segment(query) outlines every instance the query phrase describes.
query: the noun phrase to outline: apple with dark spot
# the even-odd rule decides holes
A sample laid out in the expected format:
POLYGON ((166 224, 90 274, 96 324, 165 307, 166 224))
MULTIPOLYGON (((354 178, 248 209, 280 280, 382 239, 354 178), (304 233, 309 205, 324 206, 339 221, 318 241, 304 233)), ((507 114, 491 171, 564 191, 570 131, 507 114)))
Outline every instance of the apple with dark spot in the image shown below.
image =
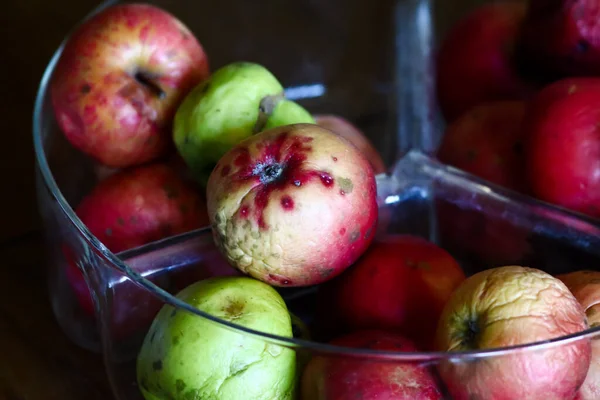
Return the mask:
POLYGON ((318 125, 342 136, 355 145, 367 158, 371 163, 375 174, 386 173, 386 168, 381 156, 377 150, 367 137, 354 125, 346 119, 336 115, 326 114, 314 115, 315 120, 318 125))
POLYGON ((263 131, 244 140, 225 154, 211 173, 207 188, 207 205, 215 241, 229 262, 246 274, 275 286, 305 286, 318 284, 338 275, 354 262, 369 246, 375 234, 378 215, 376 182, 373 170, 368 160, 357 148, 344 138, 315 124, 293 124, 263 131))
POLYGON ((600 0, 531 0, 519 39, 520 48, 519 53, 526 63, 527 68, 547 81, 576 76, 596 76, 600 75, 600 6, 600 0))
POLYGON ((587 79, 588 84, 574 85, 560 81, 546 87, 536 95, 531 104, 532 112, 527 114, 524 122, 527 132, 525 144, 526 162, 526 175, 533 195, 544 201, 597 218, 600 217, 600 134, 600 79, 595 80, 587 79))
MULTIPOLYGON (((429 368, 414 362, 403 362, 395 360, 375 359, 369 360, 368 356, 352 357, 316 355, 309 363, 303 373, 301 385, 301 400, 339 400, 362 399, 397 400, 441 400, 443 397, 429 368)), ((378 330, 361 330, 335 339, 329 344, 344 347, 403 353, 412 353, 418 350, 411 340, 395 333, 378 330)))
POLYGON ((106 8, 82 23, 69 37, 56 66, 50 85, 52 102, 57 122, 69 142, 77 149, 109 167, 126 167, 146 163, 166 154, 173 146, 171 138, 172 119, 179 104, 191 89, 209 75, 208 60, 203 48, 187 27, 172 15, 157 7, 144 4, 122 4, 106 8))
MULTIPOLYGON (((170 165, 157 163, 120 171, 103 180, 80 202, 75 211, 77 215, 92 234, 112 252, 117 253, 174 235, 208 226, 209 222, 205 201, 194 185, 182 179, 170 165)), ((160 301, 147 294, 128 280, 114 286, 114 296, 123 296, 112 316, 116 327, 125 332, 124 325, 140 326, 140 317, 149 313, 150 319, 160 305, 160 301), (141 304, 144 312, 136 311, 141 304)), ((74 255, 67 246, 62 246, 67 263, 66 276, 75 292, 82 310, 89 315, 93 315, 93 302, 82 272, 77 267, 74 255)))
POLYGON ((324 298, 329 298, 332 304, 322 304, 321 308, 329 310, 330 319, 333 314, 345 331, 352 331, 360 329, 382 329, 401 332, 424 349, 431 349, 439 317, 445 304, 453 292, 466 277, 457 261, 448 252, 429 241, 418 236, 394 234, 376 238, 368 249, 356 263, 343 274, 323 287, 323 291, 330 291, 324 298))
POLYGON ((496 184, 521 192, 525 192, 527 187, 523 172, 524 168, 523 133, 522 126, 526 111, 526 103, 522 101, 498 101, 478 104, 447 126, 437 154, 438 159, 444 163, 465 171, 496 184))
MULTIPOLYGON (((470 276, 456 290, 447 303, 439 320, 436 338, 436 347, 438 351, 455 352, 486 350, 543 342, 584 331, 588 326, 584 310, 564 283, 547 273, 537 269, 518 266, 503 266, 482 271, 470 276)), ((556 400, 573 399, 585 378, 590 364, 591 344, 589 339, 580 339, 559 345, 548 345, 500 354, 455 361, 450 357, 438 366, 438 370, 448 389, 452 399, 458 400, 479 399, 533 399, 556 400)))
MULTIPOLYGON (((582 270, 555 276, 564 283, 579 302, 583 308, 586 314, 590 328, 597 328, 600 324, 600 271, 582 270)), ((592 355, 590 367, 585 380, 578 393, 576 400, 591 400, 600 399, 600 343, 596 334, 592 341, 592 355)))
POLYGON ((505 0, 479 6, 456 23, 445 36, 439 49, 436 62, 436 75, 437 93, 440 109, 447 122, 452 121, 477 104, 497 100, 519 100, 528 97, 533 88, 519 73, 514 52, 515 43, 526 12, 526 2, 505 0))

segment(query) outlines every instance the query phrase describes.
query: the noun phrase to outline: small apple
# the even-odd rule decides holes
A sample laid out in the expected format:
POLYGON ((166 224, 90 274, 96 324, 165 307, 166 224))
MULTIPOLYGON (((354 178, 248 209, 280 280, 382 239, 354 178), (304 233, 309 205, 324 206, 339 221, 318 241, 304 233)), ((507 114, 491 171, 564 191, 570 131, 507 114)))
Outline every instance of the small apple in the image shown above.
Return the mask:
POLYGON ((376 184, 374 174, 369 162, 359 150, 344 138, 314 124, 294 124, 263 131, 246 139, 226 153, 211 173, 207 188, 208 211, 215 241, 230 263, 245 273, 275 286, 302 286, 318 284, 338 275, 355 261, 367 248, 375 235, 378 214, 376 184))
POLYGON ((234 62, 218 69, 210 77, 192 90, 178 109, 175 116, 173 137, 178 151, 191 169, 195 177, 204 185, 218 160, 235 145, 252 135, 263 130, 272 115, 272 126, 279 124, 286 125, 299 119, 308 119, 300 122, 312 122, 312 116, 298 105, 288 101, 275 117, 273 114, 280 102, 285 101, 283 97, 283 87, 272 73, 260 64, 246 62, 234 62))
POLYGON ((526 175, 533 195, 544 201, 594 217, 600 217, 600 138, 597 133, 600 116, 600 82, 599 78, 595 84, 592 80, 588 89, 576 85, 574 90, 563 90, 566 85, 562 82, 553 83, 540 91, 532 101, 531 107, 533 111, 526 116, 524 124, 527 130, 525 144, 526 166, 526 175))
POLYGON ((438 319, 446 302, 459 284, 466 278, 457 261, 443 249, 431 242, 418 236, 396 234, 375 238, 369 248, 353 266, 335 280, 324 286, 322 290, 331 290, 331 305, 323 304, 323 308, 332 308, 328 314, 336 316, 347 330, 352 331, 360 329, 381 329, 401 332, 424 349, 431 348, 438 319))
MULTIPOLYGON (((590 328, 595 328, 600 326, 600 271, 582 270, 574 272, 555 276, 559 279, 568 287, 585 311, 590 328)), ((585 380, 579 391, 577 400, 594 400, 600 398, 600 343, 595 336, 592 341, 592 355, 590 367, 585 380)))
POLYGON ((484 102, 500 100, 518 100, 526 98, 531 90, 530 84, 525 81, 519 73, 513 53, 516 40, 526 12, 526 2, 505 0, 497 1, 477 7, 454 25, 442 41, 436 61, 437 71, 437 94, 441 111, 447 122, 452 121, 474 106, 484 102))
POLYGON ((600 31, 598 23, 600 19, 600 1, 596 0, 530 0, 527 15, 522 26, 522 31, 518 41, 520 46, 519 52, 532 73, 543 76, 547 81, 576 76, 600 75, 600 31))
POLYGON ((159 8, 143 4, 124 4, 109 7, 83 22, 68 39, 55 69, 50 86, 52 103, 58 125, 73 146, 108 167, 127 167, 152 161, 165 154, 172 146, 170 135, 173 116, 183 97, 209 73, 207 57, 202 47, 190 31, 175 17, 159 8))
MULTIPOLYGON (((542 342, 583 331, 588 328, 584 311, 568 288, 558 279, 540 270, 517 266, 505 266, 482 271, 467 278, 453 294, 446 306, 439 321, 436 339, 438 350, 453 352, 490 349, 542 342)), ((584 339, 546 348, 515 350, 506 354, 456 361, 450 360, 439 365, 439 371, 453 399, 459 400, 476 398, 501 399, 573 399, 586 376, 590 363, 591 345, 589 340, 584 339)))
POLYGON ((527 186, 523 173, 525 163, 522 139, 523 135, 522 125, 526 111, 526 103, 522 101, 497 101, 478 104, 470 109, 460 117, 448 125, 437 153, 438 159, 444 163, 458 168, 496 184, 525 193, 527 186))
MULTIPOLYGON (((82 222, 94 236, 112 252, 117 253, 174 235, 201 228, 210 224, 205 201, 196 188, 189 182, 183 180, 171 166, 161 163, 156 163, 123 170, 113 174, 102 181, 80 202, 75 211, 82 222)), ((68 268, 67 276, 78 297, 82 309, 89 314, 93 313, 93 303, 81 272, 72 261, 74 255, 66 254, 68 268)))
MULTIPOLYGON (((425 366, 414 363, 402 363, 398 361, 380 360, 369 360, 367 356, 363 357, 321 356, 317 355, 310 361, 303 374, 301 384, 301 400, 339 400, 362 399, 399 400, 435 400, 443 398, 429 369, 425 366)), ((378 330, 365 330, 355 332, 331 341, 332 345, 362 349, 408 353, 417 351, 415 345, 409 340, 397 334, 378 330)))
MULTIPOLYGON (((293 350, 241 332, 232 330, 207 319, 166 304, 157 315, 146 336, 137 359, 137 377, 139 386, 145 399, 234 399, 257 400, 263 399, 284 400, 293 400, 297 380, 296 373, 296 356, 293 350)), ((177 294, 177 298, 212 316, 248 329, 285 337, 292 337, 292 323, 285 303, 277 291, 265 283, 246 277, 219 277, 200 281, 189 286, 177 294)))
POLYGON ((356 146, 360 150, 361 150, 370 162, 376 175, 386 172, 386 168, 382 158, 378 151, 366 136, 355 126, 349 121, 339 116, 328 114, 314 115, 317 124, 322 127, 328 129, 337 134, 345 138, 356 146))

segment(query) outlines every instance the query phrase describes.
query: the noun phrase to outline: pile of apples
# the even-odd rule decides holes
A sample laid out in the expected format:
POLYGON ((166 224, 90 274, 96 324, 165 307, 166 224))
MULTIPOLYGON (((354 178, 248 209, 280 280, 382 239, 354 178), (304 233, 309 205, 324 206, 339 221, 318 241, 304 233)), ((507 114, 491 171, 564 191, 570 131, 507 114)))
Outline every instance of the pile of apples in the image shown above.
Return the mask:
POLYGON ((436 70, 438 103, 447 125, 437 156, 442 162, 457 167, 494 183, 556 205, 596 218, 600 217, 600 142, 598 132, 600 117, 600 2, 596 0, 541 0, 519 1, 504 0, 478 6, 450 28, 439 49, 436 70))
MULTIPOLYGON (((84 22, 68 39, 51 81, 51 95, 57 122, 69 143, 96 162, 99 183, 75 208, 86 227, 111 251, 119 252, 209 224, 221 262, 232 268, 202 279, 190 278, 176 294, 179 300, 220 320, 256 332, 290 338, 299 327, 302 338, 344 347, 402 353, 490 349, 545 341, 584 331, 597 322, 595 305, 600 292, 598 272, 581 271, 557 277, 522 265, 492 268, 468 277, 450 254, 430 241, 415 236, 378 233, 378 225, 386 222, 378 207, 375 175, 385 172, 385 164, 365 136, 351 123, 336 115, 314 115, 286 97, 279 81, 265 66, 239 61, 209 72, 207 54, 192 33, 178 19, 153 5, 131 4, 108 7, 84 22), (308 327, 290 312, 278 288, 316 287, 318 292, 315 322, 308 327)), ((593 398, 600 390, 600 354, 587 338, 534 352, 515 352, 494 358, 429 366, 424 363, 375 360, 303 352, 233 330, 179 308, 136 299, 118 313, 123 323, 139 322, 135 314, 143 314, 150 324, 137 358, 137 380, 145 399, 366 399, 517 398, 556 399, 593 398)), ((93 314, 91 296, 73 254, 66 247, 67 275, 83 309, 93 314)), ((114 301, 127 299, 130 286, 114 287, 114 301)))

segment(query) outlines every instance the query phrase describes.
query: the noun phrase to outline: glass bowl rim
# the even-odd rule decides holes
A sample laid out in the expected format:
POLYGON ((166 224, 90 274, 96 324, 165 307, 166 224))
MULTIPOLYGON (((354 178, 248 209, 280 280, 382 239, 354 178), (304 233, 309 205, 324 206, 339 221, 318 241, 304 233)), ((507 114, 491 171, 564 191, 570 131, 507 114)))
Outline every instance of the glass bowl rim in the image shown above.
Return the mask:
MULTIPOLYGON (((220 319, 193 307, 157 286, 128 267, 121 258, 104 246, 87 228, 78 217, 59 189, 50 169, 43 144, 42 133, 43 106, 49 95, 49 84, 54 70, 69 36, 67 35, 54 53, 43 74, 36 93, 33 114, 33 141, 37 167, 49 192, 67 218, 69 223, 76 229, 87 243, 102 257, 134 283, 160 299, 167 305, 184 310, 231 330, 292 349, 309 351, 316 354, 351 357, 371 360, 409 362, 432 362, 448 360, 454 362, 493 357, 512 355, 526 351, 540 351, 569 344, 581 340, 592 339, 600 330, 600 326, 588 329, 584 331, 558 337, 548 340, 505 347, 478 350, 458 351, 434 351, 402 352, 375 350, 363 348, 352 348, 295 338, 284 337, 251 329, 220 319)), ((210 226, 174 236, 123 252, 118 255, 129 255, 145 251, 149 248, 165 246, 172 242, 195 236, 210 233, 210 226)), ((121 3, 121 0, 105 0, 85 16, 73 29, 97 13, 108 7, 121 3)), ((444 171, 470 179, 470 175, 450 167, 443 166, 444 171)), ((414 148, 409 154, 436 164, 436 162, 414 148)))

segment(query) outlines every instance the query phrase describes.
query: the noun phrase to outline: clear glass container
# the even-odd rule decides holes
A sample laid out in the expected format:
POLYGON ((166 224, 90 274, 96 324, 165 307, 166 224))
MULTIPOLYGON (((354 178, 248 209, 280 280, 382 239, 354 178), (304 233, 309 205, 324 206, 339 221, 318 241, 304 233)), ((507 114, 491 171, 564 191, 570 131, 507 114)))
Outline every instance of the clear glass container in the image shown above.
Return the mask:
MULTIPOLYGON (((380 212, 390 220, 377 234, 409 233, 421 236, 441 245, 458 260, 467 275, 500 265, 524 265, 539 268, 553 274, 595 267, 600 260, 600 227, 596 222, 510 192, 452 168, 444 166, 426 155, 434 144, 438 129, 430 61, 436 27, 444 24, 432 21, 431 4, 425 0, 405 0, 374 2, 334 0, 326 3, 314 1, 206 2, 164 1, 153 2, 176 15, 193 30, 207 51, 213 69, 232 61, 243 59, 263 63, 285 84, 288 94, 314 112, 339 114, 354 122, 370 137, 391 170, 377 177, 380 212)), ((379 368, 425 368, 443 398, 486 398, 473 382, 458 375, 464 372, 509 371, 530 365, 545 365, 598 336, 598 327, 576 335, 525 345, 482 351, 443 353, 414 353, 345 348, 328 344, 316 333, 309 341, 300 329, 292 340, 245 329, 194 309, 172 296, 191 283, 208 277, 239 274, 223 260, 214 245, 209 228, 182 234, 114 255, 89 232, 72 209, 96 182, 95 165, 66 142, 55 121, 46 87, 61 50, 57 50, 42 80, 35 107, 34 137, 37 165, 38 203, 45 227, 50 294, 53 310, 64 332, 78 345, 102 353, 116 399, 142 399, 136 376, 136 358, 154 317, 165 304, 209 322, 232 338, 261 342, 275 352, 295 352, 299 371, 313 357, 321 357, 326 363, 347 362, 379 368), (68 284, 72 266, 83 273, 93 299, 93 314, 81 307, 79 289, 68 284)), ((293 316, 314 331, 319 287, 279 290, 293 316)), ((521 381, 514 381, 513 393, 528 395, 533 389, 521 381)), ((323 393, 335 393, 335 380, 323 380, 323 393)), ((322 393, 321 400, 335 397, 322 393)), ((557 374, 568 374, 559 368, 557 374)))

